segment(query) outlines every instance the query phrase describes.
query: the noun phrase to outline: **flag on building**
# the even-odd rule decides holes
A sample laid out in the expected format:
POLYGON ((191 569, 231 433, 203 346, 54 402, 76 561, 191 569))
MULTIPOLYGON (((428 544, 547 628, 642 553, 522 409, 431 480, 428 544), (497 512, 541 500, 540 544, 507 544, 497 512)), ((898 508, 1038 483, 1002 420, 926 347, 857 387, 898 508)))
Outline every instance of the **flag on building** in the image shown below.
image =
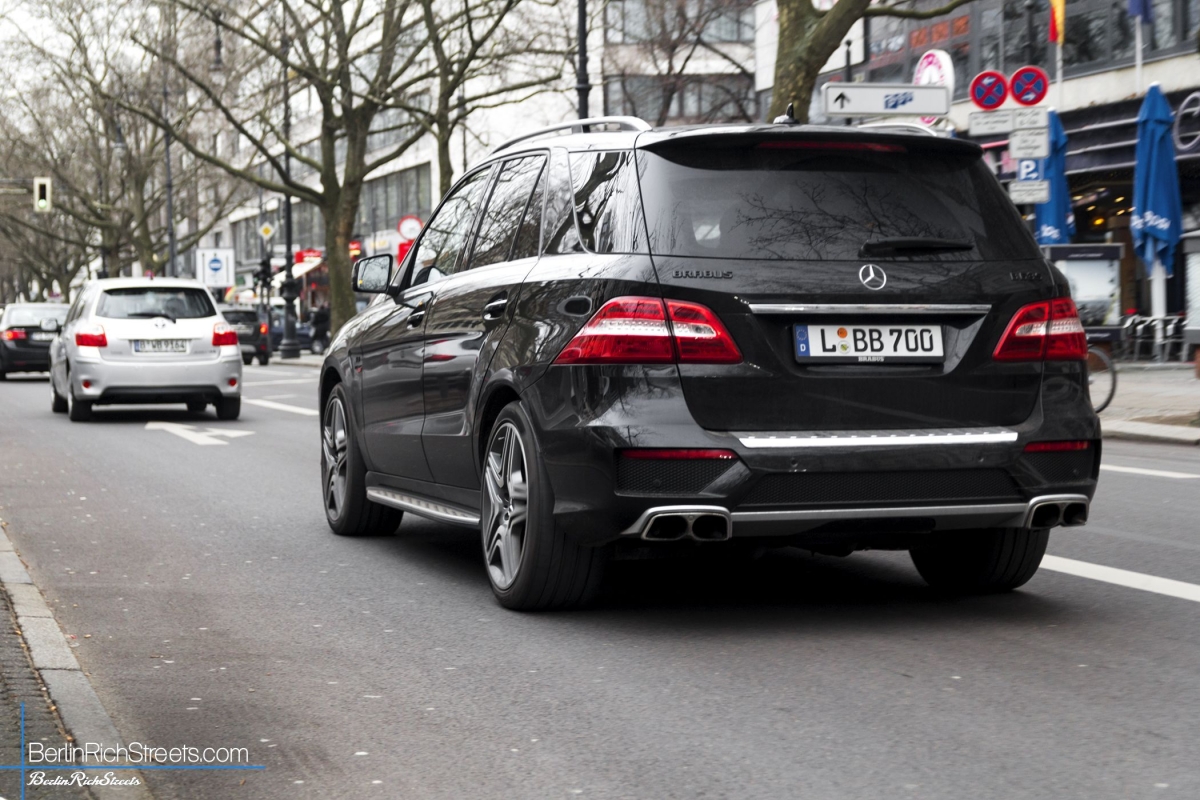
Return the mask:
POLYGON ((1153 3, 1149 0, 1129 0, 1127 14, 1130 17, 1140 18, 1143 21, 1148 23, 1153 21, 1153 3))
MULTIPOLYGON (((1065 8, 1066 0, 1050 0, 1049 33, 1048 41, 1059 45, 1063 44, 1065 37, 1065 8)), ((1138 0, 1131 0, 1131 3, 1140 1, 1138 0)))

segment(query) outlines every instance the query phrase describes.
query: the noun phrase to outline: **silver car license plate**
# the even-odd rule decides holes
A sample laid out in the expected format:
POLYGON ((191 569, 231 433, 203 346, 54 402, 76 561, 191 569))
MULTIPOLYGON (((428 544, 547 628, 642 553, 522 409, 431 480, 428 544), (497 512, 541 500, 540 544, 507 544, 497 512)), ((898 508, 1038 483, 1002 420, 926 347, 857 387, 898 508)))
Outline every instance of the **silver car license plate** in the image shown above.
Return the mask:
POLYGON ((802 361, 813 359, 851 363, 913 362, 941 362, 944 356, 942 328, 938 325, 795 325, 795 356, 802 361))
POLYGON ((143 353, 186 353, 188 349, 188 345, 187 340, 171 339, 165 340, 133 340, 132 344, 134 352, 143 353))
POLYGON ((51 332, 34 332, 30 334, 30 339, 33 341, 49 341, 53 340, 56 334, 51 332))

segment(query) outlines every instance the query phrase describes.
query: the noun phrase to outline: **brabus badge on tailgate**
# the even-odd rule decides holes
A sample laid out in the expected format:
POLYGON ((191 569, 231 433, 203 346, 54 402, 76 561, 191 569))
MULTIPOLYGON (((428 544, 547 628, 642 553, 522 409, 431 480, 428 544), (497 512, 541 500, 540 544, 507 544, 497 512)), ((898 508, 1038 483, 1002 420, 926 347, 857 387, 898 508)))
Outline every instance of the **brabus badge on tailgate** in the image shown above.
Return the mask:
POLYGON ((689 279, 733 279, 733 271, 699 270, 676 270, 672 273, 674 278, 689 279))

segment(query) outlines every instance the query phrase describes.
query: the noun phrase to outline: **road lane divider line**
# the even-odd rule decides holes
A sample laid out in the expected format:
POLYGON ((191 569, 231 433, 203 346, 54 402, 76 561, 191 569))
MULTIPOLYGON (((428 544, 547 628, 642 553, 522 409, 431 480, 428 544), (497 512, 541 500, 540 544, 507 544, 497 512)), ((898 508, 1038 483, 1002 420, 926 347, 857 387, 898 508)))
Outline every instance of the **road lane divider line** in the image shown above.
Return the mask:
POLYGON ((1101 464, 1100 470, 1173 479, 1200 479, 1200 474, 1187 473, 1171 471, 1122 466, 1107 464, 1101 464))
POLYGON ((268 400, 252 399, 243 397, 242 402, 270 409, 285 411, 306 416, 318 416, 319 412, 314 409, 305 408, 298 406, 280 403, 268 400))
POLYGON ((1200 585, 1145 574, 1046 554, 1041 563, 1042 568, 1061 573, 1191 601, 1200 603, 1200 585))

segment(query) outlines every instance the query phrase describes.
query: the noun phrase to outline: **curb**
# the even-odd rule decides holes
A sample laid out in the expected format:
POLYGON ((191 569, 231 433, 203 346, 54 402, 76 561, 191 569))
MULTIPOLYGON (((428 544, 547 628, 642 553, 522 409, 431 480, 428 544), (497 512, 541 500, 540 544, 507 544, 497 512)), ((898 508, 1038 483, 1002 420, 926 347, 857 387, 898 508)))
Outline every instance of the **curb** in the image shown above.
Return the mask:
POLYGON ((1200 428, 1193 428, 1175 425, 1169 425, 1123 420, 1101 421, 1102 436, 1104 439, 1125 440, 1156 443, 1200 446, 1200 428))
MULTIPOLYGON (((89 742, 123 744, 116 728, 75 657, 43 596, 28 574, 4 528, 0 525, 0 587, 10 598, 21 635, 26 644, 33 667, 48 691, 52 703, 64 727, 74 738, 74 742, 89 742)), ((122 770, 122 777, 137 777, 141 782, 139 786, 89 786, 88 791, 99 800, 151 800, 151 795, 140 772, 122 770)))

